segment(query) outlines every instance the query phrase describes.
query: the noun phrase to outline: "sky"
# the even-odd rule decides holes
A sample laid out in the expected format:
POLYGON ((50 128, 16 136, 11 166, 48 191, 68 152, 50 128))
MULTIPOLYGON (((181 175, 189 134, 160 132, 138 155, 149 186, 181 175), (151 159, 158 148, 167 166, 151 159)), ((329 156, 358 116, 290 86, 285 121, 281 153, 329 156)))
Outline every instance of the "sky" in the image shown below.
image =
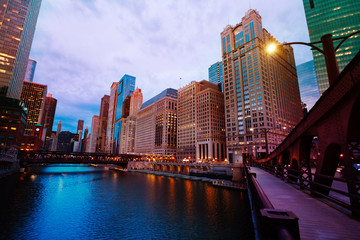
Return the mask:
MULTIPOLYGON (((235 26, 250 8, 258 10, 262 18, 263 27, 281 42, 290 42, 297 41, 310 42, 306 22, 302 0, 195 0, 67 0, 42 0, 40 12, 30 55, 30 59, 37 61, 34 82, 48 85, 48 90, 57 100, 57 105, 53 130, 56 130, 58 122, 62 121, 62 131, 76 132, 78 119, 85 120, 85 126, 91 127, 91 120, 94 115, 99 115, 101 99, 105 94, 109 95, 111 84, 118 81, 126 74, 136 76, 136 86, 142 90, 144 102, 167 88, 179 89, 192 81, 208 80, 208 69, 211 64, 221 60, 221 48, 220 33, 229 24, 235 26)), ((293 46, 297 65, 312 60, 312 54, 308 46, 293 46)))

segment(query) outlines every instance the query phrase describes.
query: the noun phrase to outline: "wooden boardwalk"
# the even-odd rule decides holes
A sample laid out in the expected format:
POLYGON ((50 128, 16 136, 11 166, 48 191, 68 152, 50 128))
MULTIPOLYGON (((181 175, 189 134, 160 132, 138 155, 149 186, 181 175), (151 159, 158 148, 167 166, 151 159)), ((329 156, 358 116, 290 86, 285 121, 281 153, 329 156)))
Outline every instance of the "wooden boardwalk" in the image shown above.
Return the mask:
POLYGON ((291 211, 300 218, 299 219, 300 238, 304 240, 309 239, 331 239, 335 240, 339 239, 354 240, 360 240, 360 220, 347 215, 332 207, 322 202, 308 194, 303 192, 284 182, 274 176, 259 168, 251 167, 251 171, 256 173, 256 178, 265 193, 273 205, 275 209, 279 209, 291 211))

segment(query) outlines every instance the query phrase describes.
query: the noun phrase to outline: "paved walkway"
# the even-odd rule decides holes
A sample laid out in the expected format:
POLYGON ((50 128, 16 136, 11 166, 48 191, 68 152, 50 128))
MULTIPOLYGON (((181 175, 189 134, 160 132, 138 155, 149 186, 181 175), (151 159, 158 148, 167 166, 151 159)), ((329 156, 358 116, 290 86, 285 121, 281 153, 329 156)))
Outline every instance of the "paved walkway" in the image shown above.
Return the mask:
POLYGON ((251 167, 251 171, 256 173, 257 180, 273 205, 275 209, 279 209, 291 211, 296 214, 299 218, 300 237, 304 240, 307 239, 334 239, 360 240, 360 221, 339 211, 332 207, 282 181, 274 176, 258 168, 251 167))

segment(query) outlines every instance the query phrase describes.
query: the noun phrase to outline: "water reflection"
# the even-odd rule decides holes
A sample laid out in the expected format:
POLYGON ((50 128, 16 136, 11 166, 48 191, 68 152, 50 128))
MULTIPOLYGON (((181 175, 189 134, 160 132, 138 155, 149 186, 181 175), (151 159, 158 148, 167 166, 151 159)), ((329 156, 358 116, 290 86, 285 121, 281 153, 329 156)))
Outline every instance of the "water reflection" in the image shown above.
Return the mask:
POLYGON ((1 197, 0 224, 0 239, 139 239, 253 239, 252 225, 247 201, 236 191, 216 188, 204 183, 143 174, 116 172, 84 165, 65 166, 61 165, 53 165, 31 170, 29 174, 14 176, 0 180, 0 190, 5 194, 1 197))

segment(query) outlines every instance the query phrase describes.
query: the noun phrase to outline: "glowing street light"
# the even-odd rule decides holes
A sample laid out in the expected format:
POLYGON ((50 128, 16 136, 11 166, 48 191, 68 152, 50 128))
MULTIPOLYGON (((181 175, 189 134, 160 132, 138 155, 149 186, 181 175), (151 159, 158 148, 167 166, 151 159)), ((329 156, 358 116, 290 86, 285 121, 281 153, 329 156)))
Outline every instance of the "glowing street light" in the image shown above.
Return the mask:
POLYGON ((334 81, 335 81, 339 74, 339 70, 338 67, 335 53, 339 48, 344 41, 356 34, 360 33, 360 31, 357 31, 347 36, 332 38, 332 34, 326 34, 322 36, 320 41, 315 42, 311 43, 297 42, 293 42, 280 44, 276 44, 272 43, 267 46, 267 53, 271 53, 275 52, 277 45, 291 45, 295 44, 311 46, 312 50, 316 50, 324 55, 327 72, 329 83, 329 85, 332 85, 334 81), (335 47, 334 48, 333 41, 334 40, 341 40, 339 44, 335 47), (321 42, 323 49, 321 49, 314 44, 320 44, 321 42))

